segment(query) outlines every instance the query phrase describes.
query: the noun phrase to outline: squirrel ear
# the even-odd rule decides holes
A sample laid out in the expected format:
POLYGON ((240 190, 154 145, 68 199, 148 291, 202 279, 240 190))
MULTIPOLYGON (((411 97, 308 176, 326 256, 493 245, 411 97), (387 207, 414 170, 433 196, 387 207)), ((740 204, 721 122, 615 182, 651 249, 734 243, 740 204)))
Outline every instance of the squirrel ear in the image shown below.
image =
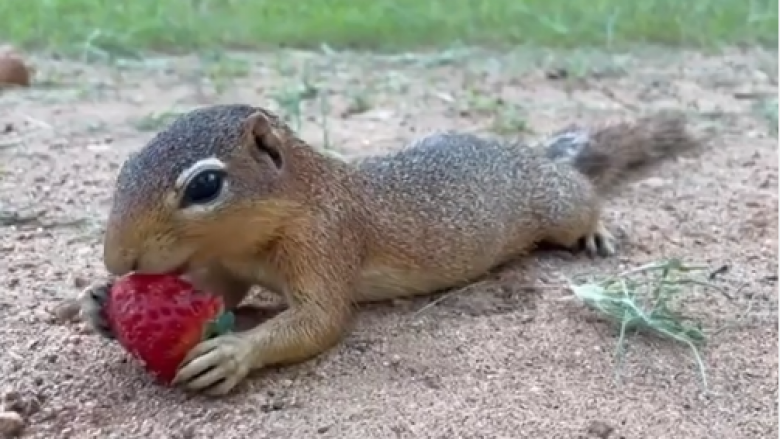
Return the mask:
POLYGON ((244 133, 246 141, 251 147, 254 156, 261 160, 270 160, 275 167, 282 168, 282 161, 281 150, 284 145, 284 140, 282 137, 282 131, 277 125, 272 116, 262 111, 258 111, 248 117, 244 122, 244 133))

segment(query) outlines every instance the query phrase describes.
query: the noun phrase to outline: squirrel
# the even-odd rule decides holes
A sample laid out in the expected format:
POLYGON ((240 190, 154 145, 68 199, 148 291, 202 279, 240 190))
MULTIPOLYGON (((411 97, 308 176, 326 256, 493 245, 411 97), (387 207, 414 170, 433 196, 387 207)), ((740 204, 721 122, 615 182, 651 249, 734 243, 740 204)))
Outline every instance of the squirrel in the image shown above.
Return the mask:
POLYGON ((191 391, 212 395, 226 395, 253 370, 306 361, 334 347, 348 333, 357 303, 422 295, 462 286, 545 243, 604 257, 615 254, 617 242, 602 220, 602 200, 612 188, 632 171, 693 149, 701 143, 690 133, 682 116, 664 113, 591 129, 571 126, 553 134, 540 145, 494 140, 471 134, 443 131, 429 134, 394 152, 348 161, 319 152, 299 137, 278 115, 262 107, 238 104, 203 107, 182 115, 155 136, 138 152, 130 155, 118 172, 106 228, 103 259, 109 275, 80 293, 81 314, 102 335, 113 338, 102 310, 109 299, 111 280, 131 272, 185 274, 197 287, 222 295, 228 309, 236 309, 255 284, 282 295, 288 305, 282 312, 251 329, 227 334, 202 342, 190 351, 173 383, 191 391))

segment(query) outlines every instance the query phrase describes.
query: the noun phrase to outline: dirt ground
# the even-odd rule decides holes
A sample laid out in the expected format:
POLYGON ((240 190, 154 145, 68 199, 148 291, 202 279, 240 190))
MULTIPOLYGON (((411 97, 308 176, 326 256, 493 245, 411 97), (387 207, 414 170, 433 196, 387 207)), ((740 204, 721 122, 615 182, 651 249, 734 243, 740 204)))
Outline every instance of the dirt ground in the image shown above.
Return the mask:
POLYGON ((777 94, 777 53, 737 50, 718 55, 651 51, 613 58, 593 53, 572 54, 447 52, 437 55, 376 58, 362 55, 289 53, 264 56, 235 55, 225 59, 173 58, 110 63, 77 62, 31 57, 38 71, 34 89, 0 93, 0 252, 2 259, 0 306, 0 383, 5 409, 21 413, 25 423, 23 437, 36 438, 575 438, 765 438, 778 436, 777 141, 769 127, 778 113, 761 102, 777 94), (558 251, 540 252, 464 290, 440 297, 433 307, 430 298, 364 308, 353 333, 339 347, 306 364, 260 373, 223 400, 192 397, 154 384, 117 346, 103 341, 76 319, 58 312, 58 305, 102 272, 100 237, 115 174, 126 154, 142 146, 169 113, 212 103, 247 102, 295 113, 292 103, 301 98, 302 135, 316 145, 328 144, 344 154, 364 154, 395 148, 426 131, 449 128, 530 138, 571 122, 598 122, 665 108, 685 109, 700 132, 714 135, 704 154, 667 163, 645 179, 629 184, 608 204, 607 221, 621 238, 621 253, 602 261, 558 251), (695 288, 685 306, 712 328, 737 323, 713 338, 703 353, 710 385, 705 392, 690 351, 684 346, 642 335, 631 338, 619 383, 615 378, 616 329, 576 302, 565 301, 564 279, 582 273, 611 273, 672 256, 729 269, 717 280, 731 297, 695 288))

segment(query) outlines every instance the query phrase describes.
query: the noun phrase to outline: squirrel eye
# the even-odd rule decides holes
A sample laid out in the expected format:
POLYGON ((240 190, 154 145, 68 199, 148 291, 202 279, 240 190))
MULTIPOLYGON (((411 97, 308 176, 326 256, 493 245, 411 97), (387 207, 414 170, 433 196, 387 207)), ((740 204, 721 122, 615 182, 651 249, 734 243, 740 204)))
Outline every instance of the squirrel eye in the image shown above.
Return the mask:
POLYGON ((195 204, 206 204, 216 199, 221 193, 223 187, 225 172, 218 170, 205 170, 192 177, 187 184, 184 189, 181 202, 183 208, 195 204))

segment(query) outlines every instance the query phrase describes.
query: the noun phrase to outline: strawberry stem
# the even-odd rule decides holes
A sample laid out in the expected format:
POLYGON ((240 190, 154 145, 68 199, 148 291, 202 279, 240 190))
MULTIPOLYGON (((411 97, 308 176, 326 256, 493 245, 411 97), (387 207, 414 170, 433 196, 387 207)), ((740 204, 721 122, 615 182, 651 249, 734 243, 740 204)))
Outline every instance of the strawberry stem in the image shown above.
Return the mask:
POLYGON ((205 340, 213 338, 233 331, 235 327, 235 316, 233 313, 228 311, 221 314, 216 318, 210 321, 205 327, 203 339, 205 340))

